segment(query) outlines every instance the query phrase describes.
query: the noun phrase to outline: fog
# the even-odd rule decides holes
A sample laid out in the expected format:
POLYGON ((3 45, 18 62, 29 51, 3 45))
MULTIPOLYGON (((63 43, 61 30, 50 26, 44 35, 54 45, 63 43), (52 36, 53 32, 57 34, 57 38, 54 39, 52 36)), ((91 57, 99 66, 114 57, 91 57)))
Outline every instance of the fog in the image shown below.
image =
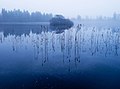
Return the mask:
POLYGON ((67 17, 76 17, 78 14, 82 16, 83 17, 85 17, 87 15, 93 17, 101 15, 104 16, 113 16, 111 15, 115 12, 120 12, 120 4, 119 6, 120 0, 73 0, 75 1, 71 0, 18 0, 20 1, 16 0, 0 0, 0 11, 3 7, 4 8, 8 10, 18 9, 25 10, 29 10, 30 12, 34 11, 38 11, 50 13, 57 14, 62 14, 66 16, 67 17))

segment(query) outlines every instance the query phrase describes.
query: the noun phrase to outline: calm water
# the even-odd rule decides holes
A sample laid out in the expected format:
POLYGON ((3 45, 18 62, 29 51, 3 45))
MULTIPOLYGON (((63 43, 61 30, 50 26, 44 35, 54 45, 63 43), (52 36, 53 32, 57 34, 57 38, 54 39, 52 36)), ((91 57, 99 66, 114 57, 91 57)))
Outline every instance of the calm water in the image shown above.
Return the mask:
POLYGON ((120 27, 101 27, 85 26, 77 27, 75 26, 69 29, 64 30, 60 31, 51 28, 47 25, 5 25, 1 24, 0 27, 0 89, 120 89, 120 27))

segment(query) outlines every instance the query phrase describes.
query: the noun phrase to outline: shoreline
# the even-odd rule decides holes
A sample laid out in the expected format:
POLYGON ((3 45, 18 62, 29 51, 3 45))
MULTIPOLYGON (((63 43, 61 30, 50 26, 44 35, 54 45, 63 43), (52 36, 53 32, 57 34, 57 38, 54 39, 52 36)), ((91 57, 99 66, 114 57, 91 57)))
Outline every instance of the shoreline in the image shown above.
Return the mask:
POLYGON ((47 22, 0 22, 0 25, 49 25, 51 23, 47 22))

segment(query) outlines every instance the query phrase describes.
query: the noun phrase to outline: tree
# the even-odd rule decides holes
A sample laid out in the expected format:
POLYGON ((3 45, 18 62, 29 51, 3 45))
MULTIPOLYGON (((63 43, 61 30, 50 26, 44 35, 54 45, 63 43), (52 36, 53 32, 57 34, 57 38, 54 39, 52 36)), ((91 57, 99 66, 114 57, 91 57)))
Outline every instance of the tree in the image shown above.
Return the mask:
POLYGON ((17 10, 14 9, 13 11, 8 11, 4 9, 3 8, 0 16, 0 21, 3 22, 47 22, 52 18, 52 14, 44 14, 46 13, 41 14, 41 12, 32 12, 31 14, 27 11, 23 10, 25 11, 20 11, 19 9, 17 10))

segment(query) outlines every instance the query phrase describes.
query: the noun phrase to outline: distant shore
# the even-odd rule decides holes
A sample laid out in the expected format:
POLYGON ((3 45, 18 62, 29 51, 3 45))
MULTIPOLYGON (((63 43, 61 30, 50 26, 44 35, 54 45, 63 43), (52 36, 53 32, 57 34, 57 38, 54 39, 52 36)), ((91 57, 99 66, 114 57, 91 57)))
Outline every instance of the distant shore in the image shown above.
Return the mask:
POLYGON ((49 25, 51 23, 47 22, 0 22, 0 25, 13 25, 11 24, 16 25, 49 25))

